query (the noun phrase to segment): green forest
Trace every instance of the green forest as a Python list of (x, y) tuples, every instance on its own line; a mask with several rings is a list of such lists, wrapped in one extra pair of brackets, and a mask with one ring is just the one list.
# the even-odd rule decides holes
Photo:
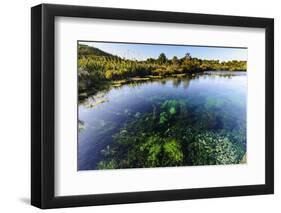
[(192, 75), (197, 73), (201, 73), (205, 71), (214, 71), (218, 70), (231, 71), (246, 71), (247, 67), (247, 62), (234, 60), (230, 61), (208, 60), (204, 60), (191, 56), (188, 52), (181, 58), (174, 56), (171, 60), (166, 57), (165, 53), (161, 53), (157, 58), (149, 58), (143, 61), (137, 60), (131, 60), (119, 57), (90, 46), (81, 44), (78, 44), (78, 56), (79, 96), (80, 101), (101, 90), (107, 89), (110, 85), (119, 86), (129, 82), (151, 80), (171, 76), (177, 76)]

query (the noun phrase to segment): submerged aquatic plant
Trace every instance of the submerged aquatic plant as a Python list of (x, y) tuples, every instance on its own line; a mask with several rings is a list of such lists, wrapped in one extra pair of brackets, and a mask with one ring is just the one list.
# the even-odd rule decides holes
[(212, 108), (217, 108), (222, 106), (224, 104), (224, 100), (223, 100), (220, 98), (215, 98), (207, 97), (206, 100), (205, 107), (208, 109), (214, 107)]
[(168, 100), (164, 101), (162, 105), (161, 104), (161, 109), (165, 111), (166, 112), (167, 112), (171, 115), (175, 115), (175, 114), (180, 112), (183, 108), (185, 108), (188, 102), (187, 100), (183, 99), (176, 100), (174, 99), (170, 99), (172, 100)]
[(212, 132), (208, 132), (197, 135), (193, 141), (188, 145), (191, 159), (193, 165), (210, 165), (231, 164), (235, 164), (240, 162), (241, 158), (239, 155), (239, 147), (234, 145), (228, 138)]
[(100, 161), (97, 166), (99, 170), (100, 169), (114, 169), (118, 168), (117, 162), (114, 160), (110, 160), (108, 161)]
[(174, 138), (170, 139), (168, 138), (163, 145), (163, 150), (164, 154), (163, 157), (164, 165), (168, 165), (170, 166), (175, 165), (175, 166), (182, 162), (183, 160), (183, 152), (182, 154), (181, 144), (175, 139)]
[[(222, 129), (224, 125), (218, 125), (217, 122), (216, 114), (208, 114), (199, 111), (195, 114), (188, 114), (189, 106), (185, 100), (167, 100), (157, 106), (153, 105), (152, 112), (142, 114), (138, 113), (117, 133), (113, 137), (113, 144), (104, 151), (104, 159), (96, 167), (100, 169), (109, 168), (138, 168), (157, 167), (174, 166), (197, 165), (234, 164), (244, 162), (242, 159), (246, 152), (245, 147), (246, 136), (245, 127), (242, 126), (241, 129)], [(200, 124), (195, 118), (199, 119)], [(219, 127), (215, 129), (214, 125)]]
[(166, 112), (162, 112), (160, 113), (159, 124), (163, 124), (167, 122), (168, 120), (168, 114)]

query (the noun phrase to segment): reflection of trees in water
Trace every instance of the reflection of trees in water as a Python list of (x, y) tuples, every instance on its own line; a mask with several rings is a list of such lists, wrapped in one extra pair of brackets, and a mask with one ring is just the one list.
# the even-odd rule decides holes
[(180, 78), (176, 78), (172, 80), (173, 86), (174, 88), (178, 88), (181, 83), (181, 79)]
[(163, 86), (164, 85), (166, 84), (166, 80), (165, 79), (161, 79), (160, 82)]
[(184, 76), (180, 75), (167, 77), (155, 78), (138, 78), (140, 79), (134, 81), (132, 80), (124, 81), (120, 83), (113, 82), (112, 85), (103, 90), (98, 92), (94, 95), (91, 95), (87, 98), (83, 100), (79, 100), (79, 105), (81, 105), (87, 108), (93, 108), (100, 104), (101, 104), (108, 101), (106, 97), (106, 93), (107, 95), (110, 90), (122, 90), (124, 86), (128, 87), (133, 90), (137, 90), (140, 85), (146, 85), (153, 84), (158, 82), (162, 85), (166, 85), (167, 82), (170, 81), (175, 89), (182, 85), (183, 88), (186, 89), (189, 87), (190, 83), (191, 80), (195, 82), (201, 79), (209, 79), (214, 80), (218, 78), (232, 79), (234, 75), (235, 76), (239, 76), (241, 74), (224, 73), (208, 72), (205, 74), (190, 75)]
[[(220, 78), (231, 79), (235, 76), (239, 76), (239, 74), (233, 73), (225, 73), (211, 72), (207, 72), (203, 74), (194, 75), (190, 76), (164, 77), (166, 78), (152, 79), (135, 81), (131, 81), (126, 83), (121, 84), (118, 86), (114, 85), (109, 87), (105, 87), (107, 88), (101, 91), (100, 91), (94, 95), (92, 95), (85, 99), (81, 100), (79, 100), (79, 106), (81, 105), (86, 108), (93, 108), (103, 103), (108, 101), (105, 97), (108, 92), (112, 89), (117, 90), (121, 90), (123, 86), (127, 86), (133, 89), (137, 89), (138, 86), (158, 82), (163, 85), (166, 85), (167, 81), (172, 81), (173, 88), (177, 88), (182, 85), (184, 89), (188, 88), (191, 80), (207, 79), (215, 79)], [(85, 125), (83, 121), (79, 120), (78, 123), (79, 128), (79, 132), (85, 128)]]
[(211, 79), (209, 80), (221, 79), (221, 78), (230, 80), (231, 79), (236, 76), (240, 76), (239, 75), (233, 74), (226, 74), (224, 73), (220, 74), (206, 73), (205, 75), (205, 73), (194, 77), (193, 79)]
[(231, 79), (236, 76), (244, 76), (246, 75), (246, 71), (245, 73), (243, 72), (244, 73), (238, 72), (226, 72), (228, 71), (222, 72), (218, 71), (215, 71), (211, 72), (205, 72), (201, 75), (204, 79), (209, 78), (213, 79), (216, 78), (223, 77), (221, 78)]
[(189, 78), (185, 78), (183, 79), (182, 80), (182, 81), (184, 89), (187, 89), (189, 87), (190, 83), (190, 79)]
[(93, 108), (100, 104), (108, 101), (106, 97), (105, 96), (109, 90), (107, 89), (108, 90), (101, 91), (94, 95), (90, 96), (87, 98), (83, 100), (80, 100), (79, 102), (79, 106), (84, 106), (86, 108)]
[(184, 89), (187, 89), (189, 86), (191, 78), (192, 80), (202, 78), (198, 75), (194, 76), (174, 77), (170, 77), (155, 79), (142, 80), (136, 81), (132, 81), (118, 85), (113, 85), (107, 88), (92, 95), (82, 100), (79, 100), (79, 105), (81, 105), (87, 108), (93, 108), (98, 105), (107, 101), (108, 100), (104, 97), (109, 91), (113, 89), (116, 90), (120, 90), (125, 86), (129, 87), (133, 89), (134, 89), (141, 85), (151, 84), (157, 82), (158, 82), (163, 85), (166, 85), (167, 81), (171, 80), (174, 88), (178, 88), (181, 85), (183, 85)]
[(81, 120), (78, 120), (78, 132), (80, 132), (85, 129), (85, 122)]

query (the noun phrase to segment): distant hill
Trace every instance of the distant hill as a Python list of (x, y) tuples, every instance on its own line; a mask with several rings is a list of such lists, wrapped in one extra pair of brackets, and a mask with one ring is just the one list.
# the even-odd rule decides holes
[(90, 46), (82, 44), (80, 44), (78, 45), (79, 51), (79, 59), (82, 56), (101, 56), (113, 58), (119, 58), (119, 57), (103, 51), (97, 48)]

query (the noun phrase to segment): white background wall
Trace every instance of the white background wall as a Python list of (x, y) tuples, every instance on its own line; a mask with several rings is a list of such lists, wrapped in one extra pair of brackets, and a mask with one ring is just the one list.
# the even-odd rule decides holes
[[(0, 127), (1, 131), (0, 138), (1, 143), (0, 154), (0, 212), (38, 212), (41, 211), (29, 205), (30, 189), (30, 7), (43, 2), (35, 0), (23, 1), (10, 0), (1, 2), (0, 23), (1, 28), (0, 35), (0, 56), (1, 66), (0, 89), (1, 98), (0, 113)], [(127, 0), (82, 0), (78, 1), (72, 0), (65, 0), (51, 1), (45, 0), (44, 3), (75, 4), (94, 6), (117, 7), (188, 12), (218, 14), (251, 16), (270, 17), (275, 18), (275, 133), (275, 195), (241, 197), (231, 198), (206, 199), (187, 201), (180, 201), (122, 205), (118, 205), (50, 210), (52, 212), (123, 212), (147, 212), (151, 211), (158, 212), (236, 212), (277, 212), (281, 207), (281, 170), (280, 166), (281, 158), (280, 152), (281, 126), (281, 99), (280, 95), (281, 87), (280, 61), (278, 59), (281, 55), (280, 39), (281, 35), (281, 15), (279, 2), (274, 0), (258, 1), (234, 0), (230, 1), (220, 0), (198, 0), (194, 1), (182, 0), (165, 1), (161, 0), (141, 0), (137, 1)]]

